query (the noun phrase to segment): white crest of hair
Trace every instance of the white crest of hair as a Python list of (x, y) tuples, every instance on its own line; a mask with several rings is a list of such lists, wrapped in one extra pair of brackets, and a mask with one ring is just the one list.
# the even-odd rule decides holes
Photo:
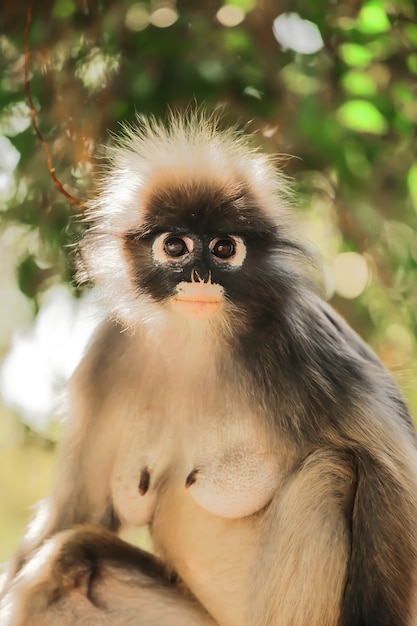
[(123, 127), (124, 132), (114, 143), (106, 148), (109, 165), (99, 188), (99, 195), (88, 204), (88, 213), (90, 218), (121, 233), (134, 229), (141, 222), (144, 194), (148, 194), (154, 180), (161, 184), (161, 176), (177, 177), (181, 180), (211, 181), (216, 179), (224, 183), (244, 182), (259, 200), (261, 209), (273, 216), (276, 211), (278, 199), (282, 210), (288, 191), (288, 184), (285, 176), (278, 172), (270, 156), (261, 153), (258, 148), (250, 145), (247, 138), (235, 128), (220, 130), (218, 115), (197, 111), (182, 115), (171, 113), (166, 124), (153, 117), (138, 116), (138, 124)]
[(92, 225), (80, 246), (82, 257), (88, 277), (94, 281), (102, 298), (115, 317), (131, 328), (139, 321), (153, 321), (162, 314), (161, 307), (131, 284), (123, 251), (123, 236), (141, 229), (147, 198), (153, 189), (173, 180), (181, 185), (190, 181), (216, 183), (225, 187), (242, 183), (254, 196), (260, 209), (279, 224), (286, 209), (286, 199), (289, 195), (286, 177), (278, 172), (271, 158), (249, 144), (248, 139), (235, 128), (219, 129), (219, 115), (197, 110), (182, 115), (171, 113), (165, 124), (155, 118), (139, 116), (137, 125), (124, 125), (122, 136), (106, 149), (108, 164), (104, 170), (97, 194), (87, 205), (86, 218)]

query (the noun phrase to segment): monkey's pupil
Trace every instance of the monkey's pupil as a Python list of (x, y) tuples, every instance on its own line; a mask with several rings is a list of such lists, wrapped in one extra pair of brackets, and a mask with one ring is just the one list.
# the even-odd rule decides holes
[(166, 254), (172, 257), (179, 257), (184, 255), (188, 250), (184, 240), (179, 237), (169, 237), (165, 242), (164, 246), (164, 250)]
[(226, 239), (222, 240), (218, 240), (214, 246), (212, 251), (215, 256), (223, 259), (231, 257), (235, 251), (235, 247), (233, 242), (229, 240)]

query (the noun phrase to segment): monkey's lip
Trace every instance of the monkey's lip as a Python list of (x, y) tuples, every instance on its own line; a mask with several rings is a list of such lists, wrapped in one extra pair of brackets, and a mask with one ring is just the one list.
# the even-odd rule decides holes
[(208, 319), (217, 313), (222, 307), (223, 303), (222, 299), (208, 296), (203, 298), (193, 297), (182, 297), (176, 296), (171, 299), (172, 306), (178, 313), (190, 319)]

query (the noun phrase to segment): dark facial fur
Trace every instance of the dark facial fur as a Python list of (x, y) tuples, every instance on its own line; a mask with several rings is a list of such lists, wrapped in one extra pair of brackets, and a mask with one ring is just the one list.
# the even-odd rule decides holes
[[(182, 281), (191, 281), (194, 269), (202, 278), (210, 274), (213, 282), (224, 287), (226, 298), (244, 312), (261, 319), (263, 304), (275, 285), (268, 283), (274, 265), (278, 277), (280, 264), (287, 266), (286, 256), (302, 253), (299, 245), (287, 238), (285, 233), (281, 234), (273, 221), (261, 213), (254, 199), (247, 190), (239, 190), (232, 195), (227, 189), (193, 181), (176, 187), (168, 183), (165, 187), (152, 192), (146, 203), (143, 226), (139, 232), (128, 233), (125, 237), (124, 247), (132, 281), (139, 291), (145, 291), (158, 302), (172, 296), (177, 284)], [(151, 256), (151, 246), (156, 236), (163, 232), (189, 236), (195, 243), (195, 253), (186, 264), (169, 268), (154, 263)], [(230, 235), (241, 236), (246, 246), (246, 257), (241, 268), (236, 268), (217, 262), (208, 245), (213, 238)], [(283, 285), (275, 291), (282, 298), (286, 291)]]

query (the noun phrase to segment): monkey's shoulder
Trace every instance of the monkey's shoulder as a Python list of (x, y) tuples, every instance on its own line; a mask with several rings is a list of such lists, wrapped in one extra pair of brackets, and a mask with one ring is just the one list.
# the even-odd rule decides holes
[(338, 379), (338, 386), (344, 386), (352, 399), (366, 403), (367, 397), (375, 408), (378, 404), (392, 407), (392, 416), (398, 416), (409, 425), (414, 434), (414, 426), (405, 400), (392, 374), (366, 342), (352, 328), (327, 302), (315, 297), (311, 302), (315, 310), (314, 321), (310, 322), (313, 333), (317, 332), (316, 349), (320, 359), (320, 367), (330, 382)]

